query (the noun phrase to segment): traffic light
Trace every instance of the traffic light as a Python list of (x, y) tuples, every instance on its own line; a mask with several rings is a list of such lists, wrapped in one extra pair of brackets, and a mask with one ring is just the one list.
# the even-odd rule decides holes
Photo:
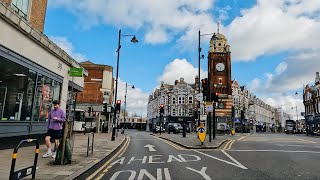
[(120, 114), (121, 104), (121, 100), (117, 100), (115, 109), (117, 113), (118, 111)]
[(218, 102), (219, 99), (218, 95), (219, 97), (219, 93), (218, 92), (214, 92), (211, 94), (211, 98), (213, 102)]
[(107, 103), (103, 103), (103, 107), (102, 111), (105, 113), (107, 113), (107, 109), (108, 105)]
[(164, 114), (164, 105), (162, 104), (160, 104), (160, 116), (163, 116)]
[(205, 101), (209, 100), (208, 97), (208, 78), (203, 79), (201, 80), (202, 88), (203, 97)]
[(92, 107), (88, 107), (88, 112), (90, 117), (92, 111)]

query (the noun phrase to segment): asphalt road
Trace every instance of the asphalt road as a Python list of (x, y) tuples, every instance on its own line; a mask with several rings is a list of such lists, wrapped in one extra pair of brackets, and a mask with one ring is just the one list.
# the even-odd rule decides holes
[(126, 131), (130, 139), (117, 153), (98, 169), (96, 169), (83, 179), (149, 179), (153, 180), (164, 179), (180, 180), (221, 179), (296, 179), (320, 179), (319, 163), (320, 161), (320, 139), (301, 136), (278, 134), (258, 134), (246, 136), (239, 135), (231, 137), (229, 142), (225, 144), (219, 149), (211, 150), (207, 149), (201, 150), (194, 150), (186, 149), (151, 135), (147, 132), (131, 131)]

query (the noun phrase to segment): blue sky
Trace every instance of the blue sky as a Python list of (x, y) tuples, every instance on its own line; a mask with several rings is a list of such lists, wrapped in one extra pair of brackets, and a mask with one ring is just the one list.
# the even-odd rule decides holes
[[(283, 106), (290, 111), (291, 107), (297, 105), (303, 112), (302, 96), (294, 96), (295, 91), (301, 91), (303, 84), (312, 83), (320, 66), (314, 58), (318, 55), (320, 47), (315, 40), (319, 35), (320, 26), (318, 14), (320, 5), (318, 1), (276, 0), (265, 1), (243, 0), (188, 0), (174, 1), (138, 0), (134, 2), (127, 0), (112, 1), (108, 0), (91, 1), (87, 0), (51, 0), (48, 5), (44, 33), (79, 61), (88, 60), (100, 64), (105, 64), (116, 67), (116, 52), (119, 27), (123, 34), (135, 34), (140, 42), (135, 44), (130, 43), (130, 37), (121, 37), (121, 47), (119, 76), (122, 82), (128, 82), (138, 88), (130, 91), (133, 97), (128, 96), (129, 110), (145, 114), (147, 96), (162, 82), (171, 83), (183, 76), (188, 82), (193, 83), (193, 79), (197, 72), (198, 63), (197, 59), (198, 29), (203, 33), (217, 32), (217, 22), (221, 21), (220, 32), (226, 36), (232, 52), (232, 79), (237, 79), (241, 85), (245, 85), (255, 94), (273, 106)], [(206, 57), (209, 45), (209, 37), (203, 37), (200, 44)], [(311, 69), (307, 72), (294, 65), (302, 61)], [(120, 98), (122, 95), (124, 86), (120, 84)], [(200, 67), (207, 67), (207, 63), (203, 60)], [(183, 67), (188, 67), (189, 72), (184, 72)], [(202, 72), (206, 72), (207, 68), (202, 68)]]

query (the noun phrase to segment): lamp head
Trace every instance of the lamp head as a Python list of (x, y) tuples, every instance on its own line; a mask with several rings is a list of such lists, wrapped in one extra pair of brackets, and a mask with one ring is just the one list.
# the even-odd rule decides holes
[(133, 89), (136, 87), (133, 85), (132, 88)]
[(132, 43), (138, 43), (139, 42), (136, 37), (137, 36), (133, 36), (133, 38), (131, 40)]

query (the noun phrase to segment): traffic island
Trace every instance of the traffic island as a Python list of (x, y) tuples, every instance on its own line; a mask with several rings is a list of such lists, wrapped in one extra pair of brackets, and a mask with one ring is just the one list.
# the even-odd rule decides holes
[(183, 138), (181, 134), (163, 134), (158, 136), (159, 138), (164, 139), (177, 144), (185, 148), (190, 149), (216, 149), (220, 147), (224, 143), (229, 140), (229, 138), (224, 136), (218, 136), (210, 142), (209, 141), (209, 137), (207, 136), (203, 144), (202, 146), (202, 144), (195, 133), (191, 133), (193, 134), (187, 134), (187, 138)]

